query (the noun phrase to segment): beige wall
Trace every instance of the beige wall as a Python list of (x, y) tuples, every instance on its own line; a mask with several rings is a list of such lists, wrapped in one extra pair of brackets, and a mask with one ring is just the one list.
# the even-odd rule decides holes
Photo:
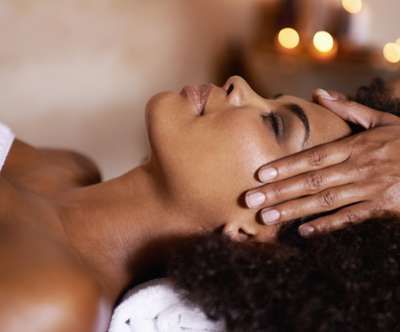
[(150, 96), (164, 89), (179, 89), (186, 83), (207, 81), (211, 79), (216, 57), (227, 40), (234, 36), (239, 37), (247, 35), (251, 14), (251, 1), (237, 0), (216, 1), (212, 0), (187, 1), (181, 0), (112, 1), (104, 0), (0, 0), (0, 119), (13, 127), (20, 138), (39, 145), (68, 147), (87, 153), (97, 161), (107, 177), (116, 175), (139, 163), (147, 153), (143, 114), (144, 105)]
[(377, 46), (381, 47), (388, 42), (392, 42), (400, 37), (400, 0), (365, 0), (366, 3), (370, 10), (371, 18), (371, 22), (369, 34), (369, 39), (371, 43)]

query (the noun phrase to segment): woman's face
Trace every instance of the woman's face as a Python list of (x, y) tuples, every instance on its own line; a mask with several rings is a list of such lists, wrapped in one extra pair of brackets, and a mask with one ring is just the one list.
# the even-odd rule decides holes
[(150, 100), (147, 107), (147, 123), (152, 152), (151, 164), (156, 174), (166, 198), (173, 201), (203, 227), (207, 229), (225, 225), (225, 231), (234, 237), (239, 233), (251, 234), (257, 239), (268, 237), (274, 228), (257, 224), (254, 217), (254, 212), (243, 207), (239, 198), (245, 191), (260, 184), (254, 176), (256, 170), (266, 163), (308, 148), (343, 137), (351, 133), (348, 125), (341, 119), (321, 106), (293, 96), (283, 96), (276, 99), (266, 99), (256, 94), (242, 78), (236, 76), (230, 78), (222, 88), (211, 85), (199, 87), (186, 87), (179, 93), (166, 92), (157, 95)]

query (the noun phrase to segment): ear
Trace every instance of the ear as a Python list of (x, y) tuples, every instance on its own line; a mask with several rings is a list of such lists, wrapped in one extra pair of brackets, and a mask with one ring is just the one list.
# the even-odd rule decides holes
[(231, 240), (241, 242), (245, 241), (253, 237), (257, 234), (256, 227), (255, 227), (249, 222), (240, 222), (234, 221), (232, 222), (228, 222), (224, 225), (223, 232), (224, 235), (228, 236)]
[(251, 240), (255, 242), (268, 243), (276, 243), (278, 240), (278, 235), (281, 225), (269, 225), (271, 226), (257, 224), (255, 221), (241, 224), (236, 222), (226, 223), (223, 229), (223, 234), (229, 237), (232, 241), (242, 242), (246, 241)]

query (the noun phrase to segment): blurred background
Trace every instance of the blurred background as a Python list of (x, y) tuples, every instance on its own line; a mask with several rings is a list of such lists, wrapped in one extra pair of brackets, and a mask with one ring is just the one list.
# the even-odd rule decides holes
[(18, 137), (34, 145), (74, 149), (88, 155), (98, 163), (105, 178), (116, 176), (139, 164), (148, 153), (143, 111), (147, 100), (154, 94), (162, 90), (180, 90), (184, 85), (208, 82), (220, 84), (232, 74), (241, 74), (262, 94), (288, 93), (310, 98), (311, 90), (317, 87), (337, 89), (349, 93), (375, 76), (381, 76), (396, 84), (400, 71), (400, 1), (394, 0), (114, 0), (0, 0), (0, 119), (14, 129)]

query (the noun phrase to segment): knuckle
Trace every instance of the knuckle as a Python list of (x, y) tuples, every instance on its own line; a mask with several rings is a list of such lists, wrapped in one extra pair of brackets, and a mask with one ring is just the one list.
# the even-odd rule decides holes
[(316, 229), (319, 234), (325, 234), (330, 232), (333, 228), (332, 223), (330, 219), (325, 219), (327, 220), (324, 220), (314, 224), (315, 229)]
[(355, 170), (358, 177), (365, 178), (369, 177), (375, 166), (371, 163), (357, 163), (355, 166)]
[(379, 151), (377, 157), (381, 160), (386, 160), (390, 158), (396, 151), (398, 151), (397, 146), (396, 149), (393, 149), (393, 145), (391, 143), (387, 143), (383, 145)]
[(368, 176), (379, 174), (381, 173), (381, 168), (383, 164), (382, 161), (375, 158), (374, 153), (370, 152), (368, 154), (365, 150), (364, 153), (361, 154), (357, 156), (358, 157), (353, 160), (353, 162), (349, 164), (356, 172), (357, 175), (364, 176)]
[(353, 137), (351, 144), (353, 152), (354, 153), (362, 155), (363, 152), (368, 151), (374, 143), (369, 134), (364, 132), (363, 133), (355, 135)]
[(295, 157), (291, 162), (285, 162), (279, 165), (279, 174), (291, 175), (297, 173), (299, 166), (300, 164), (301, 166), (301, 157), (297, 156), (299, 157)]
[(385, 147), (386, 143), (384, 139), (378, 134), (377, 132), (375, 136), (370, 135), (367, 133), (361, 133), (359, 136), (358, 134), (355, 140), (358, 150), (357, 150), (360, 154), (361, 155), (367, 151), (369, 156), (372, 153), (376, 154), (375, 153), (382, 150), (383, 147)]
[(366, 149), (366, 151), (373, 152), (374, 152), (373, 157), (377, 158), (377, 159), (385, 156), (387, 150), (388, 144), (389, 143), (377, 139), (377, 140), (368, 142), (365, 147)]
[(373, 157), (377, 160), (381, 161), (385, 161), (391, 158), (398, 150), (398, 146), (397, 145), (395, 149), (394, 146), (395, 145), (391, 143), (393, 142), (383, 142), (378, 145), (375, 146), (375, 151), (373, 155)]
[(360, 215), (353, 211), (348, 211), (344, 214), (343, 219), (343, 223), (347, 225), (350, 225), (358, 223), (360, 220)]
[(323, 163), (326, 158), (326, 153), (320, 150), (321, 151), (315, 150), (311, 151), (310, 151), (308, 155), (308, 162), (311, 167), (317, 167), (323, 164)]
[[(386, 167), (385, 168), (384, 166), (382, 171), (385, 170), (386, 174), (379, 176), (378, 175), (376, 179), (380, 181), (378, 183), (382, 185), (383, 189), (384, 187), (388, 193), (392, 193), (390, 192), (396, 193), (396, 195), (400, 195), (400, 178), (399, 176), (390, 174)], [(400, 200), (400, 196), (398, 196), (399, 198)]]
[(307, 176), (305, 184), (305, 189), (312, 192), (317, 191), (323, 187), (325, 182), (323, 177), (317, 173), (316, 172), (312, 172), (314, 173), (311, 173)]
[(283, 196), (283, 190), (281, 186), (277, 185), (271, 185), (266, 192), (266, 195), (267, 201), (271, 202), (275, 202), (280, 200)]
[(385, 217), (386, 213), (388, 212), (382, 203), (378, 202), (375, 202), (374, 204), (369, 207), (369, 214), (371, 218), (374, 218)]
[(335, 206), (337, 199), (337, 194), (330, 190), (327, 190), (319, 195), (319, 203), (321, 207), (326, 208), (331, 208)]

